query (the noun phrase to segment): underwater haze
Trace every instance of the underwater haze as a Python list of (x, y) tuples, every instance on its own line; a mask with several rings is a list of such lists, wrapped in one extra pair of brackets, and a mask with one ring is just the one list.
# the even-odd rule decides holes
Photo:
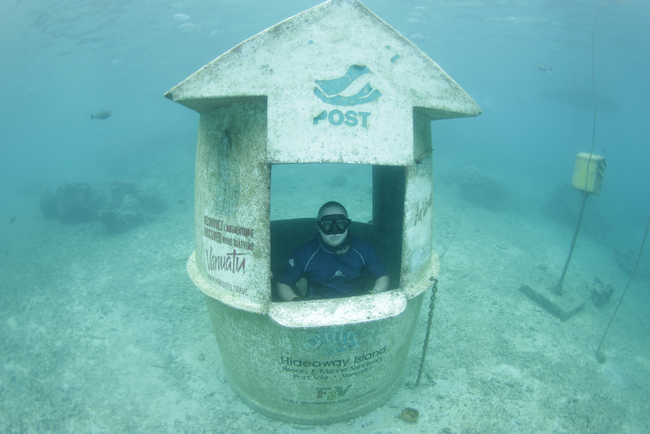
[[(409, 433), (513, 432), (650, 433), (650, 259), (647, 251), (637, 263), (650, 213), (649, 140), (650, 0), (607, 2), (588, 0), (367, 0), (362, 3), (420, 48), (472, 97), (484, 112), (479, 117), (432, 121), (434, 184), (434, 246), (442, 262), (424, 383), (413, 387), (427, 324), (428, 303), (424, 302), (401, 387), (384, 406), (349, 422), (308, 428), (271, 419), (249, 408), (230, 388), (202, 296), (186, 274), (186, 261), (194, 249), (194, 167), (199, 114), (163, 97), (166, 92), (218, 56), (270, 26), (318, 4), (319, 0), (264, 1), (260, 0), (3, 0), (0, 4), (0, 80), (3, 85), (0, 128), (0, 433), (78, 432), (261, 433), (328, 432)], [(369, 166), (286, 166), (273, 167), (271, 219), (314, 217), (324, 200), (337, 200), (347, 205), (353, 220), (371, 220), (372, 176)], [(567, 320), (522, 288), (523, 284), (543, 293), (558, 282), (569, 253), (582, 202), (581, 194), (570, 186), (577, 154), (591, 150), (606, 160), (601, 194), (589, 196), (559, 305), (582, 308)], [(61, 194), (86, 200), (89, 212), (62, 214), (55, 201)], [(606, 362), (594, 354), (615, 310), (616, 314), (602, 347)], [(407, 406), (420, 411), (415, 423), (399, 418)]]

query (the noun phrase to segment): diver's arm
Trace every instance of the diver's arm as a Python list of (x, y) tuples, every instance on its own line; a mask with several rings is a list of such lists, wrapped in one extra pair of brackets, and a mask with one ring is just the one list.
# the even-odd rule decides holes
[(277, 286), (278, 294), (280, 298), (284, 301), (291, 301), (297, 296), (294, 292), (291, 287), (285, 284), (277, 282)]
[(373, 286), (373, 293), (383, 292), (389, 289), (390, 280), (389, 275), (385, 275), (376, 280)]

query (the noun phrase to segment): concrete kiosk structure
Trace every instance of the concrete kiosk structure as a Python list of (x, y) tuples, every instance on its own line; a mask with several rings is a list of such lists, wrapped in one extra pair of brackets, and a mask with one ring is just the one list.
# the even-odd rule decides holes
[[(205, 297), (228, 379), (240, 396), (253, 407), (270, 416), (294, 422), (316, 424), (346, 420), (375, 409), (392, 395), (401, 378), (425, 291), (430, 288), (439, 271), (438, 257), (432, 249), (432, 155), (431, 120), (480, 115), (481, 111), (474, 101), (423, 52), (356, 0), (331, 0), (275, 25), (226, 52), (168, 92), (165, 97), (201, 113), (197, 144), (195, 222), (196, 250), (188, 260), (188, 273)], [(287, 260), (289, 252), (314, 232), (314, 218), (270, 222), (270, 177), (272, 165), (284, 163), (345, 163), (373, 165), (373, 223), (353, 223), (351, 230), (374, 245), (391, 275), (392, 290), (380, 294), (339, 299), (282, 303), (273, 300), (273, 274)]]

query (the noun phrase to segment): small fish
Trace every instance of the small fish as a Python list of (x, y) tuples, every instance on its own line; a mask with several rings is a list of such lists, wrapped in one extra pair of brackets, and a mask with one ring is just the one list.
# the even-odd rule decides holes
[(537, 69), (542, 72), (547, 74), (551, 74), (552, 72), (552, 66), (548, 67), (546, 65), (540, 64), (538, 66), (537, 64)]
[(186, 21), (190, 19), (190, 16), (181, 13), (177, 13), (173, 18), (178, 21)]
[(112, 112), (108, 110), (103, 110), (101, 111), (100, 111), (94, 115), (91, 114), (90, 117), (91, 117), (91, 121), (96, 118), (102, 120), (107, 119), (112, 116)]
[(427, 7), (417, 6), (414, 8), (417, 10), (422, 10), (429, 11), (429, 9)]
[(409, 39), (412, 41), (419, 42), (428, 42), (429, 38), (426, 36), (419, 34), (412, 34)]
[(188, 22), (181, 24), (178, 28), (178, 30), (182, 32), (192, 32), (198, 29), (199, 31), (201, 30), (201, 26), (202, 22), (197, 25), (192, 23)]
[(112, 66), (118, 66), (122, 64), (123, 63), (123, 59), (114, 59), (111, 63)]
[(10, 218), (9, 223), (11, 224), (15, 222), (17, 217), (18, 216), (14, 216)]
[(209, 35), (209, 37), (216, 37), (218, 34), (218, 30), (213, 30)]
[(414, 24), (418, 24), (427, 25), (425, 19), (422, 19), (412, 18), (408, 20), (409, 23)]

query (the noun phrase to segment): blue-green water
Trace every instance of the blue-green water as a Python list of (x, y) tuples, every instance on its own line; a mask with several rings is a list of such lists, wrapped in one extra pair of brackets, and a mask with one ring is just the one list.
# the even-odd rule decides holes
[[(228, 49), (274, 24), (319, 3), (315, 1), (76, 1), (6, 0), (0, 3), (0, 79), (3, 86), (0, 125), (0, 432), (300, 432), (303, 428), (267, 419), (247, 407), (228, 386), (203, 299), (186, 274), (184, 261), (193, 250), (194, 159), (198, 114), (162, 97), (167, 90)], [(650, 432), (649, 260), (645, 256), (604, 344), (608, 363), (598, 364), (593, 353), (629, 278), (650, 211), (647, 136), (650, 1), (608, 4), (595, 22), (593, 49), (598, 108), (594, 152), (608, 158), (602, 195), (588, 199), (582, 229), (566, 281), (572, 297), (588, 296), (596, 276), (613, 283), (612, 301), (597, 308), (589, 298), (583, 312), (562, 323), (517, 291), (521, 282), (551, 287), (563, 269), (581, 199), (569, 186), (576, 154), (591, 149), (594, 114), (591, 61), (593, 19), (602, 1), (368, 1), (364, 4), (416, 44), (451, 76), (484, 109), (481, 117), (434, 122), (434, 244), (442, 260), (432, 346), (426, 364), (427, 381), (416, 390), (408, 387), (417, 371), (427, 312), (421, 316), (402, 387), (385, 406), (348, 424), (314, 428), (314, 432), (357, 431), (374, 432)], [(39, 208), (39, 192), (71, 182), (86, 182), (105, 194), (114, 180), (128, 180), (162, 198), (168, 206), (127, 231), (112, 234), (98, 221), (70, 225), (44, 217)], [(274, 168), (272, 218), (313, 216), (322, 200), (336, 193), (357, 220), (368, 220), (371, 207), (369, 168), (306, 168), (287, 166)], [(404, 407), (418, 408), (421, 416), (415, 425), (398, 419)], [(189, 21), (202, 27), (185, 33), (178, 26)], [(111, 110), (111, 118), (90, 120), (100, 110)], [(479, 196), (486, 185), (494, 195), (489, 203)], [(185, 22), (174, 19), (179, 12), (190, 17)]]

